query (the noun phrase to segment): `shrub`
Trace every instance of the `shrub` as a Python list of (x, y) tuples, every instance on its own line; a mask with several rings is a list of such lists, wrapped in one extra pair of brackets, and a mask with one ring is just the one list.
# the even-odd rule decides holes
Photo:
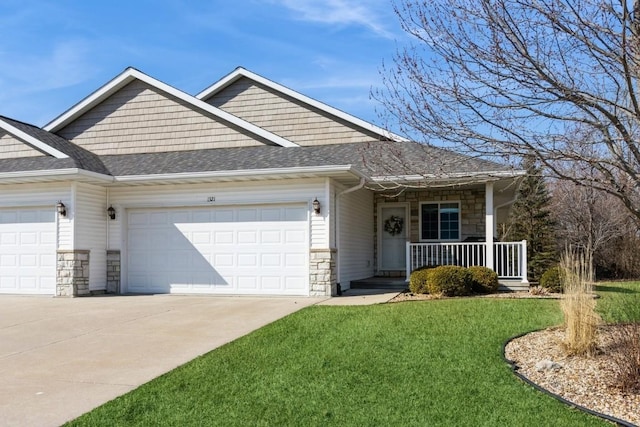
[(427, 289), (430, 294), (440, 294), (444, 296), (457, 296), (468, 295), (471, 291), (472, 283), (471, 278), (471, 274), (466, 268), (457, 266), (441, 266), (429, 270), (429, 274), (427, 282)]
[(491, 269), (483, 266), (472, 266), (467, 269), (471, 275), (472, 287), (472, 291), (478, 293), (493, 293), (497, 291), (499, 286), (498, 277), (497, 273)]
[(612, 354), (613, 366), (616, 377), (617, 386), (624, 392), (629, 393), (636, 393), (640, 392), (640, 323), (623, 324), (616, 325), (613, 330), (613, 337), (616, 347), (616, 351)]
[(409, 283), (409, 288), (412, 293), (417, 294), (421, 294), (428, 293), (427, 285), (429, 273), (430, 270), (434, 268), (434, 266), (424, 266), (417, 268), (411, 273)]
[(540, 281), (540, 286), (546, 289), (551, 292), (555, 292), (558, 293), (563, 292), (563, 271), (560, 266), (556, 266), (549, 269), (541, 276)]

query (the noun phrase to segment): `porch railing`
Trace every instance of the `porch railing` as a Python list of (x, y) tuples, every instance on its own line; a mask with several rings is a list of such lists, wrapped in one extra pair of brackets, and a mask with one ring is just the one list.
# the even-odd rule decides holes
[(495, 271), (501, 279), (519, 279), (527, 283), (526, 246), (526, 241), (519, 242), (494, 242), (488, 245), (493, 247), (493, 257), (487, 258), (487, 242), (461, 243), (413, 243), (407, 242), (406, 259), (407, 278), (414, 269), (427, 265), (455, 265), (467, 267), (476, 265), (489, 267)]

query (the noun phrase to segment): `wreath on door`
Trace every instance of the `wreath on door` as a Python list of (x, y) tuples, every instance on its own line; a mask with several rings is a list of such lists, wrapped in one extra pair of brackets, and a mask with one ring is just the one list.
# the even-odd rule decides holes
[(404, 221), (402, 217), (392, 215), (391, 217), (384, 221), (384, 230), (393, 236), (400, 234), (403, 230), (403, 223)]

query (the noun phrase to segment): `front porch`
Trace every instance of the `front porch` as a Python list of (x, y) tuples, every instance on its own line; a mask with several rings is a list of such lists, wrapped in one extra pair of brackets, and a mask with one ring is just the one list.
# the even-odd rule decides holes
[(375, 277), (351, 282), (351, 287), (399, 287), (399, 281), (407, 281), (411, 271), (423, 266), (457, 265), (465, 267), (476, 266), (485, 266), (495, 271), (503, 290), (528, 290), (527, 269), (527, 252), (526, 241), (514, 242), (497, 242), (498, 226), (506, 221), (510, 207), (514, 200), (516, 187), (512, 180), (491, 180), (483, 183), (471, 183), (454, 187), (440, 188), (407, 189), (393, 196), (378, 192), (374, 197), (375, 225)]

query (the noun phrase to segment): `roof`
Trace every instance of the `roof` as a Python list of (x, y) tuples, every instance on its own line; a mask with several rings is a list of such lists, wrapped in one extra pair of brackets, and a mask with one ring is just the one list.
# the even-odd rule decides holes
[(72, 167), (102, 174), (109, 173), (98, 156), (78, 146), (55, 134), (32, 125), (1, 116), (0, 117), (0, 127), (42, 152), (49, 155), (45, 156), (0, 160), (0, 171), (7, 172), (33, 170), (62, 169)]
[[(448, 151), (415, 143), (379, 142), (375, 143), (355, 143), (289, 148), (273, 146), (264, 146), (168, 152), (101, 156), (100, 160), (109, 175), (114, 177), (168, 175), (175, 174), (224, 173), (229, 176), (235, 174), (241, 175), (245, 172), (279, 173), (294, 172), (304, 169), (311, 170), (350, 170), (373, 181), (394, 177), (399, 180), (410, 179), (416, 175), (435, 180), (444, 178), (461, 177), (491, 177), (506, 176), (514, 172), (511, 168), (481, 159), (475, 159)], [(428, 175), (423, 173), (425, 164), (429, 166), (426, 171), (433, 171)], [(412, 165), (421, 164), (419, 169), (412, 169)], [(0, 162), (0, 172), (4, 170)]]
[[(242, 68), (235, 71), (194, 97), (150, 77), (133, 68), (129, 68), (41, 129), (35, 126), (0, 116), (0, 128), (44, 154), (40, 156), (0, 160), (0, 177), (7, 182), (21, 182), (74, 175), (101, 181), (124, 182), (200, 178), (214, 179), (257, 179), (263, 177), (325, 176), (332, 173), (345, 177), (367, 178), (368, 183), (384, 187), (383, 183), (459, 183), (482, 182), (508, 177), (521, 176), (523, 172), (498, 163), (471, 157), (429, 145), (412, 142), (289, 89)], [(273, 143), (269, 145), (234, 148), (223, 148), (138, 154), (104, 155), (99, 156), (61, 137), (55, 133), (125, 86), (136, 79), (189, 103), (196, 109), (210, 113), (234, 126), (238, 126)], [(208, 104), (204, 100), (241, 78), (249, 78), (278, 91), (381, 136), (382, 141), (308, 146), (302, 147)]]
[(521, 175), (510, 167), (431, 146), (412, 142), (395, 142), (387, 141), (325, 145), (302, 147), (262, 146), (136, 154), (110, 155), (98, 156), (52, 133), (28, 124), (1, 117), (0, 122), (7, 123), (30, 137), (59, 151), (65, 157), (43, 156), (0, 160), (0, 175), (24, 171), (47, 171), (76, 169), (114, 177), (145, 177), (209, 173), (230, 176), (252, 173), (271, 174), (295, 173), (304, 170), (343, 171), (347, 170), (372, 182), (456, 179), (468, 178), (483, 179)]

